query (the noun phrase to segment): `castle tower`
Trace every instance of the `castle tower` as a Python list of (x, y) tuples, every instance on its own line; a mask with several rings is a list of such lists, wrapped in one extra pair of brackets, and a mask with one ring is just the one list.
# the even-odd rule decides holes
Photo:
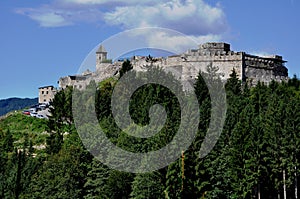
[(53, 86), (44, 86), (39, 88), (39, 103), (47, 103), (51, 102), (54, 98), (55, 95), (57, 91)]
[(211, 52), (215, 54), (215, 53), (220, 52), (225, 53), (231, 51), (230, 48), (230, 44), (225, 43), (221, 42), (206, 42), (208, 43), (201, 44), (199, 47), (199, 49), (203, 52)]
[(107, 60), (107, 52), (104, 47), (103, 45), (100, 45), (97, 51), (96, 52), (96, 64), (98, 65), (106, 60)]

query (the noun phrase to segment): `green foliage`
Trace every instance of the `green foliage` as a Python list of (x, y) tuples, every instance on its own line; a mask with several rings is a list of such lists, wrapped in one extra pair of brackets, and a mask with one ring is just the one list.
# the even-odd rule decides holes
[(46, 131), (47, 127), (47, 121), (43, 119), (40, 119), (28, 116), (23, 114), (19, 112), (13, 114), (8, 116), (7, 118), (0, 120), (0, 130), (1, 132), (1, 128), (5, 133), (5, 131), (9, 131), (15, 141), (14, 146), (19, 147), (21, 147), (23, 142), (25, 141), (25, 137), (27, 137), (32, 141), (33, 145), (37, 145), (44, 144), (47, 136), (44, 132)]
[(94, 158), (90, 166), (89, 170), (87, 174), (87, 179), (85, 184), (84, 187), (86, 191), (86, 195), (83, 197), (86, 199), (92, 199), (109, 198), (107, 191), (106, 193), (107, 183), (110, 173), (110, 169)]
[(38, 103), (38, 98), (31, 99), (27, 98), (23, 99), (19, 98), (10, 98), (8, 99), (4, 99), (0, 100), (0, 116), (5, 115), (5, 114), (15, 110), (20, 110), (30, 106), (34, 105)]
[(82, 150), (76, 146), (72, 146), (68, 148), (63, 148), (59, 153), (52, 155), (43, 165), (35, 175), (33, 175), (30, 187), (32, 195), (29, 195), (33, 198), (83, 198), (83, 186), (85, 182), (85, 169), (82, 165), (81, 158), (82, 154)]
[(111, 59), (107, 59), (105, 60), (104, 60), (100, 63), (110, 63), (111, 65), (112, 61)]
[(136, 175), (132, 183), (132, 191), (130, 195), (132, 199), (142, 199), (146, 198), (151, 199), (164, 199), (165, 197), (164, 193), (163, 192), (164, 189), (163, 178), (159, 172), (155, 171), (154, 172)]
[(227, 80), (226, 85), (226, 90), (228, 94), (230, 92), (235, 95), (239, 95), (241, 92), (241, 81), (238, 79), (237, 74), (234, 68), (233, 69), (231, 75), (230, 73), (230, 78)]
[(62, 146), (63, 142), (63, 133), (68, 132), (72, 129), (68, 128), (73, 124), (72, 102), (73, 88), (71, 87), (67, 87), (66, 90), (62, 90), (57, 93), (52, 101), (51, 101), (50, 105), (50, 110), (51, 116), (50, 116), (47, 124), (48, 128), (49, 129), (47, 129), (50, 135), (47, 139), (46, 142), (47, 146), (46, 150), (47, 154), (58, 153)]
[(105, 190), (104, 192), (107, 193), (108, 198), (115, 199), (122, 199), (129, 198), (131, 191), (132, 191), (131, 186), (132, 182), (134, 178), (134, 174), (123, 172), (112, 170), (109, 174), (105, 187), (104, 186)]
[(120, 74), (120, 78), (127, 72), (132, 69), (133, 69), (133, 67), (129, 60), (125, 60), (127, 61), (124, 61), (121, 68), (119, 72)]
[[(169, 89), (160, 85), (146, 84), (134, 92), (129, 102), (129, 111), (132, 119), (138, 126), (130, 125), (121, 130), (116, 124), (111, 109), (111, 99), (117, 80), (112, 78), (99, 83), (91, 82), (86, 92), (75, 90), (68, 88), (58, 93), (53, 101), (51, 110), (52, 116), (49, 121), (28, 117), (19, 113), (13, 114), (0, 121), (0, 198), (84, 198), (88, 199), (105, 198), (130, 198), (134, 199), (153, 198), (283, 198), (283, 186), (286, 187), (287, 198), (295, 198), (295, 188), (299, 182), (300, 132), (300, 81), (295, 77), (285, 83), (272, 82), (268, 85), (259, 84), (252, 88), (242, 85), (234, 70), (226, 83), (227, 113), (222, 133), (212, 151), (204, 158), (199, 158), (199, 151), (210, 127), (212, 105), (219, 106), (212, 103), (209, 88), (214, 84), (220, 87), (217, 70), (211, 64), (208, 68), (209, 74), (200, 73), (195, 83), (195, 92), (197, 96), (201, 116), (196, 137), (190, 147), (169, 166), (154, 172), (133, 174), (114, 170), (103, 164), (112, 161), (118, 162), (121, 168), (128, 159), (115, 159), (112, 151), (93, 158), (83, 145), (80, 139), (90, 139), (90, 148), (107, 147), (101, 144), (95, 125), (89, 120), (93, 118), (89, 114), (80, 126), (81, 130), (94, 133), (90, 138), (80, 138), (76, 130), (72, 113), (73, 93), (83, 102), (77, 107), (79, 114), (89, 110), (95, 110), (99, 123), (105, 134), (115, 145), (127, 151), (143, 153), (157, 150), (173, 140), (180, 124), (181, 112), (179, 101)], [(142, 132), (142, 127), (150, 123), (149, 111), (154, 104), (160, 104), (165, 110), (167, 114), (166, 122), (159, 132), (150, 138), (139, 138), (125, 133), (134, 130), (137, 136)], [(128, 60), (122, 68), (122, 76), (132, 68)], [(134, 164), (142, 168), (154, 162), (143, 160)], [(174, 77), (165, 74), (163, 81), (176, 83)], [(46, 151), (34, 149), (34, 146), (47, 143)], [(147, 74), (134, 73), (135, 78), (148, 79)], [(163, 75), (161, 69), (148, 67), (154, 73)], [(117, 108), (124, 108), (121, 101)], [(148, 63), (156, 61), (148, 57)], [(129, 89), (129, 84), (122, 89)]]

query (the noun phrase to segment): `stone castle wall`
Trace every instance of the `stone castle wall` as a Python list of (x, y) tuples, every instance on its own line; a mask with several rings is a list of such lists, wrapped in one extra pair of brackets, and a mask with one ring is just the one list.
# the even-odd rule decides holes
[[(256, 85), (259, 80), (267, 84), (273, 80), (278, 81), (286, 81), (288, 78), (288, 71), (284, 64), (285, 62), (282, 57), (277, 55), (268, 57), (261, 57), (248, 54), (244, 52), (237, 52), (231, 51), (229, 44), (223, 43), (206, 43), (201, 45), (200, 45), (198, 49), (191, 49), (184, 53), (178, 55), (170, 56), (165, 58), (161, 57), (155, 58), (150, 61), (147, 57), (137, 56), (132, 57), (131, 62), (135, 71), (146, 71), (149, 65), (158, 66), (167, 71), (171, 71), (177, 77), (185, 81), (195, 80), (199, 73), (199, 71), (207, 72), (206, 69), (208, 65), (212, 64), (213, 67), (217, 67), (220, 78), (224, 80), (228, 79), (234, 68), (240, 80)], [(68, 76), (59, 79), (59, 88), (64, 88), (67, 86), (72, 86), (79, 89), (84, 89), (92, 79), (98, 82), (110, 77), (117, 76), (122, 65), (121, 61), (110, 63), (103, 62), (104, 57), (106, 59), (107, 52), (104, 51), (104, 47), (100, 46), (96, 54), (96, 71), (92, 73), (83, 74), (75, 76)]]
[(256, 56), (245, 54), (244, 61), (244, 72), (248, 82), (252, 82), (252, 84), (256, 85), (258, 81), (263, 82), (267, 84), (271, 82), (272, 80), (279, 81), (284, 81), (288, 80), (288, 71), (286, 67), (284, 65), (285, 61), (284, 60), (283, 61), (281, 56), (265, 57), (264, 58)]
[(54, 98), (55, 95), (57, 91), (53, 86), (43, 86), (45, 87), (40, 87), (39, 90), (39, 95), (38, 102), (41, 103), (47, 103), (51, 102)]

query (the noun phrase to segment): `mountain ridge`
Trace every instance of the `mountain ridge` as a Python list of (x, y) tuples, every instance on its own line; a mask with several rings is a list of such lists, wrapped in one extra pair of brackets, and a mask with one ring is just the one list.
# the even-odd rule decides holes
[(38, 103), (38, 98), (24, 98), (13, 97), (5, 99), (0, 99), (0, 116), (2, 116), (8, 113), (9, 112), (16, 110), (20, 110)]

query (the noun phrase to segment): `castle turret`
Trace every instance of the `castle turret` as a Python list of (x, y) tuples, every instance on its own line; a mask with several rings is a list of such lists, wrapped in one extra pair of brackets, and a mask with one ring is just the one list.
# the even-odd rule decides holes
[(107, 60), (107, 52), (104, 47), (103, 45), (100, 45), (97, 51), (96, 52), (96, 61), (97, 65)]
[(230, 44), (225, 43), (221, 42), (207, 42), (209, 43), (205, 43), (199, 46), (199, 49), (202, 51), (207, 51), (215, 53), (216, 52), (229, 52), (230, 50)]

